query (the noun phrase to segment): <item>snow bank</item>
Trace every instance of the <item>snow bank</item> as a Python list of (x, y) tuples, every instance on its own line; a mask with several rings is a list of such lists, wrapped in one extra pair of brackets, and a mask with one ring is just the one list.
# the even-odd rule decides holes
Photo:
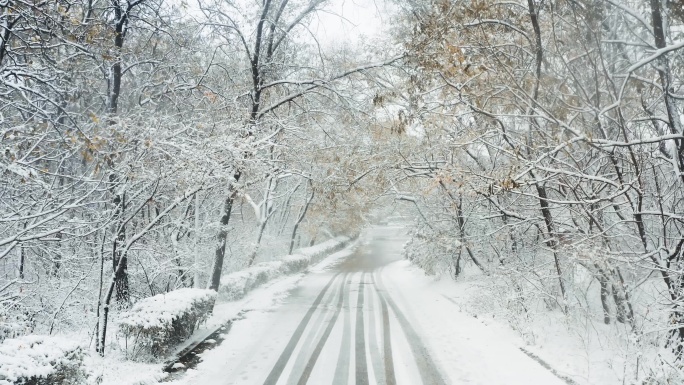
[(80, 384), (85, 383), (86, 374), (82, 365), (84, 353), (77, 343), (63, 338), (33, 335), (12, 339), (6, 339), (0, 346), (0, 385), (20, 384), (24, 385), (71, 384)]
[(219, 292), (220, 299), (231, 301), (238, 300), (242, 298), (254, 289), (279, 276), (297, 273), (304, 270), (309, 266), (318, 262), (325, 257), (342, 249), (351, 243), (351, 238), (340, 236), (313, 246), (296, 250), (295, 254), (286, 256), (277, 261), (261, 263), (247, 269), (226, 275), (222, 277)]
[(188, 338), (194, 331), (198, 324), (205, 321), (211, 313), (217, 294), (211, 290), (185, 288), (143, 299), (135, 304), (131, 310), (124, 312), (118, 322), (119, 334), (125, 338), (127, 353), (131, 359), (146, 360), (165, 356), (174, 345)]

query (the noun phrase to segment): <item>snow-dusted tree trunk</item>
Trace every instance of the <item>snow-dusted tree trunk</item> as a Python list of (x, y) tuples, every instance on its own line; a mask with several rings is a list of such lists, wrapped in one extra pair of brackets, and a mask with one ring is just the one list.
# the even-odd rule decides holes
[(216, 238), (216, 244), (215, 253), (212, 266), (210, 273), (210, 280), (208, 286), (209, 289), (217, 291), (220, 285), (220, 281), (222, 273), (225, 256), (227, 236), (228, 236), (228, 225), (235, 200), (237, 197), (238, 193), (236, 185), (241, 175), (240, 173), (236, 173), (234, 181), (229, 187), (229, 194), (225, 199), (222, 208), (222, 213), (220, 221), (220, 228)]
[(193, 286), (196, 288), (201, 288), (201, 284), (200, 281), (201, 277), (200, 270), (201, 266), (200, 259), (199, 237), (200, 229), (200, 202), (199, 193), (196, 193), (194, 201), (194, 257), (194, 267)]
[(290, 243), (289, 247), (288, 254), (292, 254), (295, 245), (295, 241), (297, 234), (298, 229), (300, 225), (304, 219), (309, 208), (315, 196), (315, 190), (310, 179), (309, 184), (311, 189), (311, 193), (307, 199), (298, 218), (293, 228), (292, 233), (290, 237)]

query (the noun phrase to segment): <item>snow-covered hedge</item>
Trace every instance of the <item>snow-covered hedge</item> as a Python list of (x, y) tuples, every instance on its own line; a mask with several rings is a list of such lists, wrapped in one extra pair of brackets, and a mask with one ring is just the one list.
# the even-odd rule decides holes
[(280, 262), (281, 264), (280, 271), (284, 274), (293, 274), (302, 271), (308, 267), (311, 263), (311, 257), (301, 254), (294, 254), (287, 256), (283, 257)]
[(148, 360), (165, 356), (175, 345), (190, 337), (198, 325), (207, 319), (211, 313), (216, 297), (216, 291), (201, 289), (185, 288), (147, 298), (136, 303), (131, 310), (123, 313), (118, 322), (119, 334), (125, 338), (127, 351), (130, 358), (137, 360)]
[(86, 379), (86, 373), (83, 368), (82, 362), (85, 354), (77, 343), (63, 338), (33, 335), (4, 340), (0, 346), (0, 385), (51, 385), (84, 384)]
[(311, 260), (310, 264), (316, 263), (331, 254), (341, 250), (347, 246), (351, 241), (350, 237), (340, 236), (329, 240), (313, 246), (296, 250), (294, 255), (298, 254), (308, 256)]
[(296, 250), (295, 254), (286, 256), (277, 261), (261, 263), (247, 269), (226, 275), (222, 277), (219, 292), (220, 297), (225, 300), (237, 300), (242, 298), (251, 291), (278, 276), (283, 275), (292, 274), (303, 271), (310, 265), (318, 262), (325, 257), (342, 249), (350, 243), (351, 239), (348, 237), (338, 237), (313, 246)]
[(282, 274), (282, 262), (277, 261), (275, 262), (267, 262), (258, 264), (250, 268), (226, 275), (221, 278), (220, 293), (221, 298), (227, 300), (237, 300), (242, 298), (250, 291), (257, 287)]

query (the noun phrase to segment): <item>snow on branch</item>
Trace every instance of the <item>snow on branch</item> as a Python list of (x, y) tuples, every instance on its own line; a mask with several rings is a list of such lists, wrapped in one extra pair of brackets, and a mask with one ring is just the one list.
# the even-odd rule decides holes
[(631, 66), (627, 69), (627, 73), (631, 73), (635, 71), (645, 65), (655, 60), (668, 53), (679, 49), (684, 48), (684, 40), (669, 46), (667, 46), (657, 50), (651, 55), (639, 61)]
[[(403, 54), (381, 62), (368, 64), (353, 68), (325, 79), (315, 80), (309, 80), (299, 81), (299, 84), (308, 86), (300, 90), (291, 93), (275, 101), (270, 105), (258, 111), (257, 116), (261, 117), (286, 103), (298, 98), (306, 93), (322, 86), (347, 77), (353, 74), (362, 73), (365, 71), (391, 65), (407, 56)], [(273, 83), (275, 84), (265, 86), (273, 86), (281, 83)], [(293, 81), (288, 81), (288, 83), (293, 83)]]

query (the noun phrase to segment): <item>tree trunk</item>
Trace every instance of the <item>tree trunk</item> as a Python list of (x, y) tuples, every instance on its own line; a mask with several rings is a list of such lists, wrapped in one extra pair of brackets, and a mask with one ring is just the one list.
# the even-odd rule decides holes
[(546, 242), (552, 250), (556, 272), (557, 272), (559, 285), (561, 292), (563, 303), (563, 309), (567, 314), (567, 296), (562, 274), (562, 270), (559, 259), (558, 250), (558, 243), (555, 238), (555, 232), (553, 223), (553, 219), (548, 202), (548, 197), (545, 188), (540, 185), (536, 180), (536, 177), (532, 176), (535, 180), (535, 185), (539, 198), (540, 206), (547, 230), (547, 237)]
[[(567, 298), (559, 258), (554, 232), (553, 219), (550, 209), (546, 188), (541, 185), (533, 172), (530, 173), (535, 182), (534, 184), (539, 197), (540, 206), (544, 220), (547, 229), (548, 237), (546, 241), (552, 249), (555, 267), (558, 275), (559, 285), (563, 301), (563, 310), (567, 313)], [(535, 104), (538, 97), (541, 78), (541, 69), (543, 58), (543, 51), (541, 33), (538, 11), (535, 6), (534, 0), (527, 0), (530, 19), (534, 31), (535, 39), (535, 81), (532, 98)], [(539, 127), (539, 124), (530, 116), (530, 125)], [(530, 142), (527, 147), (529, 152)], [(534, 112), (534, 106), (530, 109)], [(532, 116), (535, 114), (531, 113), (528, 115)]]
[[(23, 243), (24, 242), (20, 242), (19, 245), (19, 277), (20, 279), (24, 279), (25, 274), (26, 252), (26, 248)], [(28, 222), (24, 222), (24, 227), (23, 225), (24, 231), (27, 228)]]
[(465, 240), (465, 224), (462, 211), (462, 198), (460, 195), (458, 200), (455, 198), (442, 181), (438, 182), (442, 188), (447, 194), (453, 203), (456, 207), (456, 211), (457, 221), (459, 228), (459, 237), (461, 244), (460, 248), (465, 248), (468, 254), (471, 259), (480, 270), (486, 275), (488, 275), (487, 271), (474, 254), (466, 243)]
[(300, 223), (302, 222), (315, 195), (315, 191), (311, 185), (312, 190), (311, 194), (304, 207), (302, 212), (294, 226), (293, 231), (291, 237), (289, 249), (288, 254), (292, 254), (294, 248), (295, 240)]
[(269, 215), (267, 214), (266, 218), (264, 218), (261, 222), (259, 226), (257, 238), (255, 245), (250, 256), (248, 260), (247, 267), (251, 267), (256, 259), (259, 249), (261, 240), (263, 236), (265, 230)]
[(217, 238), (217, 242), (214, 259), (212, 267), (211, 277), (208, 288), (215, 291), (218, 291), (220, 285), (220, 281), (225, 255), (226, 243), (228, 231), (228, 225), (235, 200), (237, 196), (237, 188), (235, 184), (238, 182), (241, 176), (241, 172), (237, 172), (234, 176), (235, 181), (229, 188), (229, 193), (226, 199), (225, 198), (222, 216), (220, 220), (220, 229)]
[[(247, 267), (251, 267), (253, 264), (257, 256), (265, 229), (270, 218), (273, 213), (272, 197), (274, 192), (277, 188), (278, 182), (272, 175), (269, 180), (267, 189), (263, 201), (263, 206), (261, 210), (259, 210), (260, 221), (255, 244), (248, 260)], [(273, 150), (273, 146), (271, 146), (271, 156)]]
[(55, 247), (54, 257), (53, 260), (52, 274), (54, 277), (58, 277), (62, 262), (61, 245), (63, 236), (61, 231), (55, 234), (55, 236), (57, 239), (57, 244)]
[(625, 304), (625, 300), (616, 284), (612, 282), (611, 287), (612, 291), (613, 299), (616, 305), (616, 320), (621, 323), (626, 323), (628, 319), (628, 315), (627, 310)]
[[(671, 71), (667, 55), (662, 55), (659, 59), (659, 64), (657, 68), (663, 91), (663, 96), (668, 118), (668, 126), (672, 134), (683, 134), (681, 119), (679, 111), (676, 104), (676, 100), (670, 94), (674, 92), (672, 84), (673, 84)], [(656, 47), (661, 49), (666, 47), (665, 24), (662, 15), (661, 4), (661, 0), (650, 0), (652, 21)], [(684, 184), (684, 144), (681, 138), (674, 140), (675, 148), (673, 156), (677, 162), (680, 179)]]
[(114, 39), (115, 53), (116, 57), (114, 59), (115, 61), (112, 66), (109, 81), (108, 88), (107, 112), (112, 116), (118, 114), (118, 102), (120, 94), (122, 77), (121, 52), (124, 43), (124, 39), (127, 31), (128, 15), (131, 9), (123, 9), (123, 5), (117, 5), (114, 6), (115, 20), (115, 34)]
[(116, 277), (123, 271), (128, 252), (133, 245), (146, 234), (164, 217), (172, 210), (185, 200), (202, 189), (201, 186), (196, 189), (184, 195), (171, 204), (146, 225), (142, 230), (135, 235), (131, 236), (121, 253), (121, 257), (117, 266), (115, 266), (113, 279), (111, 280), (103, 302), (103, 306), (102, 327), (97, 345), (99, 348), (100, 355), (104, 355), (106, 336), (108, 325), (108, 317), (112, 298), (113, 298), (116, 286)]
[(103, 286), (104, 272), (105, 258), (104, 247), (106, 236), (106, 230), (102, 233), (104, 233), (101, 244), (100, 256), (99, 279), (99, 285), (96, 312), (97, 321), (95, 331), (96, 329), (96, 351), (102, 356), (104, 356), (104, 339), (101, 340), (101, 336), (105, 335), (100, 328), (100, 311), (102, 303), (102, 292)]
[(617, 284), (614, 284), (613, 289), (615, 291), (618, 293), (618, 297), (621, 302), (621, 304), (625, 310), (625, 313), (627, 318), (627, 322), (634, 328), (634, 312), (633, 308), (628, 291), (626, 289), (623, 276), (619, 268), (615, 267), (613, 272), (614, 276), (617, 276), (618, 280)]
[(461, 267), (461, 263), (463, 246), (462, 244), (457, 254), (456, 253), (456, 258), (452, 258), (453, 262), (454, 269), (453, 274), (453, 279), (456, 279), (461, 273), (462, 272)]
[(610, 307), (608, 299), (610, 295), (610, 288), (608, 279), (605, 275), (603, 270), (596, 263), (595, 266), (598, 272), (597, 276), (600, 286), (600, 296), (604, 317), (604, 324), (610, 324), (611, 320)]
[(199, 227), (200, 229), (199, 210), (200, 206), (199, 199), (199, 192), (195, 196), (194, 228), (195, 232), (194, 245), (194, 267), (193, 286), (196, 288), (200, 288), (200, 266), (199, 243)]
[[(112, 251), (113, 271), (115, 272), (116, 294), (116, 301), (121, 308), (127, 307), (130, 301), (129, 286), (127, 271), (127, 257), (122, 252), (122, 248), (126, 241), (126, 236), (124, 216), (125, 210), (125, 194), (116, 194), (113, 201), (116, 206), (115, 218), (117, 219), (116, 237), (113, 243)], [(119, 265), (123, 268), (118, 269)]]
[(289, 195), (283, 207), (283, 213), (280, 218), (280, 222), (281, 226), (279, 232), (278, 231), (278, 236), (282, 235), (282, 233), (284, 230), (286, 226), (290, 211), (290, 203), (292, 198), (301, 185), (301, 183), (299, 183), (293, 190)]
[(20, 279), (24, 279), (25, 261), (25, 257), (26, 253), (25, 248), (23, 244), (20, 244), (19, 247), (20, 258), (19, 259), (19, 277)]
[[(115, 238), (113, 244), (113, 255), (112, 260), (115, 273), (116, 293), (116, 300), (120, 307), (127, 307), (130, 301), (128, 278), (127, 273), (127, 259), (125, 255), (122, 255), (120, 248), (126, 241), (125, 232), (125, 226), (123, 217), (125, 210), (125, 193), (114, 193), (113, 203), (116, 207), (115, 217), (118, 222)], [(115, 23), (115, 34), (114, 38), (115, 54), (115, 61), (112, 66), (108, 82), (108, 89), (107, 112), (110, 118), (109, 124), (113, 126), (116, 122), (111, 118), (118, 113), (118, 100), (120, 95), (122, 78), (121, 53), (127, 28), (128, 14), (131, 9), (124, 9), (122, 4), (114, 3)], [(110, 177), (110, 182), (116, 182), (116, 177), (113, 173)], [(117, 266), (123, 267), (118, 270)]]

